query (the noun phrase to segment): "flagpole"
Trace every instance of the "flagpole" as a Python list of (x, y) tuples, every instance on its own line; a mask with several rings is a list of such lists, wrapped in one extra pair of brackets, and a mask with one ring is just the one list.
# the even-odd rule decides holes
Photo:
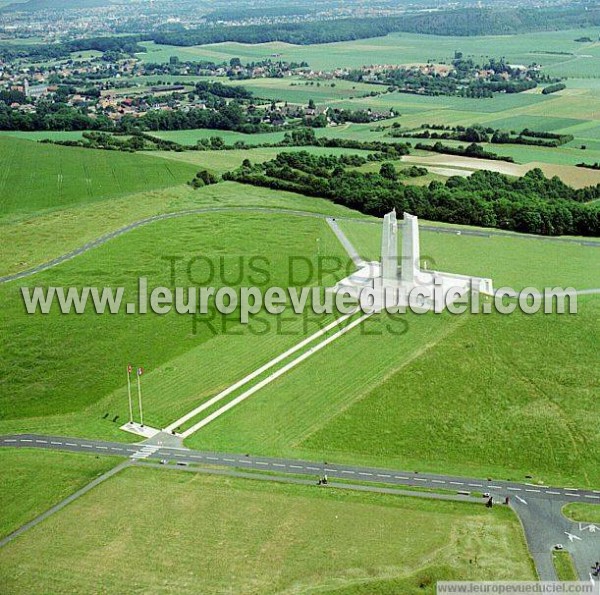
[(133, 408), (132, 404), (131, 385), (130, 378), (131, 370), (131, 366), (129, 365), (127, 369), (127, 377), (128, 391), (129, 413), (129, 424), (133, 423)]
[(140, 417), (140, 426), (144, 426), (143, 420), (142, 399), (140, 376), (139, 370), (138, 369), (137, 377), (138, 399), (139, 403)]

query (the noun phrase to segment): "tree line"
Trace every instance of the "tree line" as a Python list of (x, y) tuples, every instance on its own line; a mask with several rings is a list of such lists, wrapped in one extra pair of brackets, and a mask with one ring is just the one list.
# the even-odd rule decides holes
[(322, 197), (371, 215), (381, 216), (393, 208), (401, 212), (408, 211), (422, 218), (458, 224), (479, 226), (546, 235), (569, 235), (600, 236), (600, 205), (591, 201), (600, 198), (600, 185), (581, 189), (572, 189), (556, 177), (548, 180), (540, 169), (533, 169), (524, 176), (516, 179), (495, 172), (477, 171), (467, 178), (450, 177), (445, 184), (433, 180), (427, 187), (398, 183), (387, 169), (377, 173), (361, 172), (346, 166), (340, 158), (331, 158), (326, 162), (320, 157), (301, 152), (279, 154), (276, 159), (260, 164), (251, 164), (247, 159), (240, 168), (226, 174), (223, 178), (250, 184)]

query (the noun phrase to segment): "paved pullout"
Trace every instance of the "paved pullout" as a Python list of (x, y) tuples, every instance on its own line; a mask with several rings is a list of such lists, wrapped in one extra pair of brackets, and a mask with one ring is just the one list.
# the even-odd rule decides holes
[[(227, 212), (256, 212), (323, 219), (342, 220), (349, 220), (365, 224), (380, 225), (380, 222), (356, 217), (332, 217), (328, 215), (295, 210), (263, 207), (203, 207), (205, 208), (192, 209), (155, 215), (136, 221), (93, 240), (69, 252), (49, 261), (23, 271), (0, 277), (0, 284), (28, 277), (54, 267), (135, 229), (154, 222), (193, 215)], [(467, 236), (486, 237), (498, 236), (547, 241), (573, 243), (587, 246), (600, 248), (600, 242), (596, 241), (571, 238), (531, 235), (492, 230), (462, 229), (429, 225), (419, 225), (421, 230), (455, 235), (459, 234)], [(600, 289), (590, 291), (600, 293)]]
[[(562, 516), (561, 509), (568, 502), (600, 503), (600, 491), (571, 488), (555, 488), (518, 482), (460, 477), (410, 471), (402, 471), (326, 462), (314, 462), (292, 459), (197, 451), (177, 446), (177, 437), (162, 433), (143, 443), (134, 444), (27, 434), (0, 437), (0, 447), (33, 448), (51, 449), (128, 457), (128, 462), (144, 460), (150, 462), (157, 460), (176, 463), (181, 469), (191, 465), (208, 465), (229, 468), (228, 473), (240, 473), (244, 476), (253, 476), (247, 472), (260, 471), (272, 473), (261, 478), (283, 481), (273, 473), (311, 476), (313, 481), (303, 480), (309, 484), (326, 474), (329, 478), (368, 482), (373, 485), (382, 484), (381, 490), (394, 490), (396, 485), (454, 491), (459, 495), (467, 496), (473, 492), (491, 494), (496, 502), (502, 502), (508, 495), (511, 504), (523, 523), (526, 537), (541, 580), (555, 580), (556, 576), (551, 562), (551, 548), (560, 542), (573, 556), (581, 580), (590, 580), (589, 568), (600, 556), (600, 527), (595, 531), (592, 525), (571, 522)], [(97, 485), (93, 482), (72, 496), (77, 497)], [(36, 524), (56, 511), (52, 509), (31, 523)], [(14, 533), (12, 539), (33, 525), (29, 523)], [(409, 492), (409, 495), (431, 496), (424, 492)], [(62, 501), (58, 509), (64, 507), (69, 501)], [(350, 489), (350, 484), (334, 484)], [(120, 470), (121, 466), (113, 469), (112, 474)]]

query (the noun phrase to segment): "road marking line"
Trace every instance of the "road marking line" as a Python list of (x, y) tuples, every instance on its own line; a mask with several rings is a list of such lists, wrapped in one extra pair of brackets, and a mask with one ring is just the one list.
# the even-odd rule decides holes
[(239, 459), (238, 462), (240, 463), (251, 464), (251, 461), (243, 459)]
[(432, 483), (434, 483), (445, 484), (446, 482), (441, 480), (431, 479)]
[(395, 479), (406, 480), (410, 479), (409, 478), (404, 476), (394, 476)]
[(507, 487), (507, 490), (516, 491), (521, 491), (521, 488), (509, 487)]
[(481, 484), (477, 484), (469, 483), (468, 485), (471, 487), (483, 487), (483, 485)]
[(33, 441), (30, 439), (22, 439), (21, 442), (24, 442), (29, 443)]
[(286, 465), (281, 463), (273, 463), (273, 466), (280, 467), (286, 467)]
[(423, 478), (412, 478), (416, 481), (420, 481), (424, 482), (428, 481), (427, 479)]
[(391, 476), (392, 475), (379, 473), (377, 475), (380, 477), (390, 478)]
[(514, 497), (522, 503), (525, 504), (527, 504), (526, 500), (525, 500), (519, 496), (517, 495)]
[(78, 444), (66, 442), (65, 445), (75, 447), (79, 446)]
[(572, 493), (566, 493), (563, 495), (571, 497), (581, 497), (581, 495), (580, 494)]
[(578, 491), (577, 488), (562, 488), (566, 491)]
[(82, 444), (79, 446), (86, 448), (92, 448), (92, 445), (86, 444)]
[(122, 453), (123, 449), (121, 448), (113, 447), (109, 448), (114, 451), (121, 451)]
[(353, 471), (346, 470), (342, 470), (342, 473), (351, 474), (355, 474), (355, 472)]
[(363, 472), (359, 472), (359, 475), (366, 476), (372, 476), (373, 474), (374, 473)]
[(502, 489), (501, 486), (493, 485), (488, 485), (488, 488), (495, 489)]
[(235, 462), (235, 460), (230, 458), (224, 458), (223, 461), (230, 462)]
[(6, 439), (3, 441), (9, 443), (17, 442), (17, 440), (15, 439)]
[(266, 466), (270, 464), (267, 462), (260, 461), (256, 461), (255, 464), (258, 465), (264, 465)]
[(216, 461), (220, 460), (216, 457), (208, 456), (205, 458), (208, 460), (212, 460)]
[(556, 491), (552, 491), (546, 490), (547, 495), (548, 494), (555, 495), (560, 495), (560, 492)]
[(301, 469), (304, 467), (297, 465), (289, 465), (290, 468)]
[(450, 484), (457, 485), (464, 485), (464, 483), (463, 482), (449, 481)]
[(108, 447), (104, 446), (97, 446), (98, 449), (108, 450)]
[[(36, 443), (42, 443), (46, 444), (49, 443), (45, 440), (36, 440)], [(51, 443), (54, 444), (56, 443)]]
[(594, 499), (600, 499), (600, 496), (590, 495), (586, 495), (583, 497)]
[(539, 493), (542, 491), (538, 489), (525, 489), (526, 492), (530, 492)]
[(306, 469), (314, 471), (319, 471), (320, 469), (316, 467), (308, 467), (307, 465)]

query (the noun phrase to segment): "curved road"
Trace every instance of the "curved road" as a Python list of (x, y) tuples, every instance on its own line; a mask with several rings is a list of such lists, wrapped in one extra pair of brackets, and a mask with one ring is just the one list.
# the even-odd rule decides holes
[[(28, 277), (54, 267), (135, 229), (154, 222), (193, 215), (226, 212), (258, 212), (324, 219), (350, 220), (366, 224), (379, 224), (379, 221), (372, 221), (351, 217), (335, 217), (319, 213), (270, 207), (205, 207), (156, 215), (141, 219), (91, 241), (69, 252), (49, 261), (23, 271), (0, 277), (0, 284)], [(458, 229), (426, 225), (420, 225), (420, 229), (440, 233), (481, 237), (488, 237), (497, 236), (571, 243), (600, 248), (600, 242), (557, 237), (519, 234), (512, 232), (505, 232), (493, 230)], [(586, 290), (600, 293), (600, 289), (596, 290)]]

